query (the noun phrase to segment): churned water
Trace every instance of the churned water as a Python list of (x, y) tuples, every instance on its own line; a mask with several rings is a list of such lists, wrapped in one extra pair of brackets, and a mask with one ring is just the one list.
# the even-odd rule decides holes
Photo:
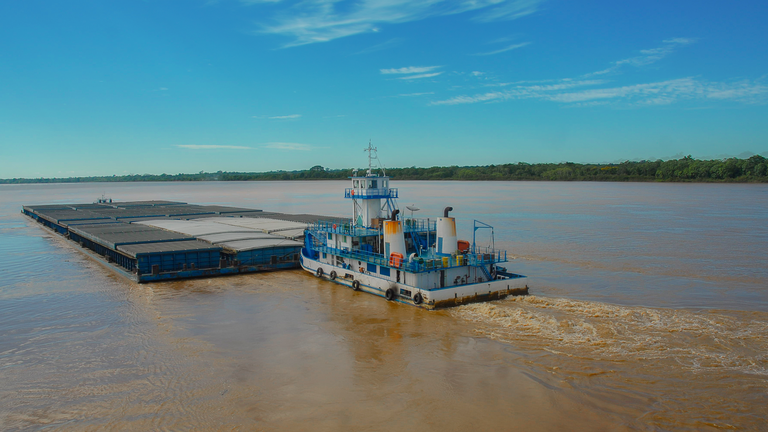
[(509, 250), (509, 270), (529, 275), (532, 295), (432, 312), (395, 304), (318, 279), (300, 270), (140, 285), (116, 276), (63, 239), (20, 215), (21, 204), (90, 202), (104, 193), (116, 200), (170, 199), (194, 203), (245, 206), (274, 211), (346, 215), (351, 205), (341, 195), (345, 182), (214, 183), (0, 185), (0, 430), (126, 430), (607, 430), (766, 430), (768, 409), (768, 185), (484, 182), (393, 182), (400, 189), (401, 207), (412, 203), (421, 208), (414, 216), (438, 216), (447, 205), (455, 208), (460, 238), (472, 240), (474, 218), (496, 227), (493, 240), (486, 229), (476, 231), (477, 242)]

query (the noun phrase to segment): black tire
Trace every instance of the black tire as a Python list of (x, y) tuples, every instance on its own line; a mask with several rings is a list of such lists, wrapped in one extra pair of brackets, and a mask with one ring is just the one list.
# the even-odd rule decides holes
[(330, 280), (334, 280), (337, 276), (337, 273), (335, 271), (331, 271), (329, 275)]
[(390, 288), (386, 290), (385, 295), (386, 300), (390, 301), (394, 300), (395, 296), (395, 290), (392, 288)]
[(319, 267), (316, 272), (317, 277), (322, 277), (324, 273), (323, 269), (320, 267)]
[(360, 282), (358, 280), (354, 280), (352, 283), (352, 286), (353, 290), (358, 291), (360, 288)]
[(414, 304), (418, 305), (423, 303), (423, 298), (421, 294), (420, 293), (416, 293), (413, 298), (413, 300)]

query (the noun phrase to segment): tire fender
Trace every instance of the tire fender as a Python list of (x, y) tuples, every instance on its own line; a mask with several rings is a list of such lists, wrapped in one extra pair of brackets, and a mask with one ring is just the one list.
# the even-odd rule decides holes
[(388, 288), (385, 293), (385, 298), (389, 301), (390, 301), (394, 300), (395, 296), (395, 290), (392, 288)]

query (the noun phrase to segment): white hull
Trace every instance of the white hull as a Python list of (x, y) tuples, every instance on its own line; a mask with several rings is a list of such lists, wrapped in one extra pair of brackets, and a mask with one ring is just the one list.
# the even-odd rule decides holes
[[(386, 298), (386, 291), (392, 288), (396, 294), (391, 300), (428, 309), (453, 306), (461, 304), (505, 298), (509, 295), (523, 295), (528, 293), (528, 278), (523, 276), (515, 278), (501, 279), (469, 284), (451, 286), (440, 288), (425, 289), (388, 279), (379, 275), (373, 275), (358, 269), (344, 268), (312, 259), (302, 253), (300, 261), (303, 269), (321, 277), (351, 288), (357, 286), (359, 290)], [(419, 304), (415, 303), (414, 298), (418, 292), (424, 300)], [(415, 276), (410, 280), (417, 280)], [(332, 273), (336, 278), (331, 278)]]

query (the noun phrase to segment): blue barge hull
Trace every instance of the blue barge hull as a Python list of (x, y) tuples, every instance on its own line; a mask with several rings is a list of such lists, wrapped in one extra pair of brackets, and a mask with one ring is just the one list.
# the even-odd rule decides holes
[[(328, 217), (311, 215), (294, 215), (250, 209), (219, 206), (203, 206), (171, 201), (143, 201), (139, 202), (103, 202), (88, 204), (27, 205), (22, 207), (23, 214), (78, 246), (88, 255), (119, 274), (140, 283), (298, 268), (301, 243), (295, 234), (301, 229), (292, 229), (293, 237), (285, 238), (279, 229), (270, 234), (257, 228), (233, 228), (227, 222), (259, 225), (259, 220), (267, 224), (283, 221), (296, 228)], [(199, 236), (153, 226), (153, 221), (175, 221), (183, 227), (185, 223), (195, 223), (199, 226), (200, 221), (222, 227), (223, 231), (235, 231), (247, 239), (238, 241), (237, 234), (227, 242), (208, 241), (209, 237)], [(254, 233), (258, 233), (258, 244), (253, 244)]]

